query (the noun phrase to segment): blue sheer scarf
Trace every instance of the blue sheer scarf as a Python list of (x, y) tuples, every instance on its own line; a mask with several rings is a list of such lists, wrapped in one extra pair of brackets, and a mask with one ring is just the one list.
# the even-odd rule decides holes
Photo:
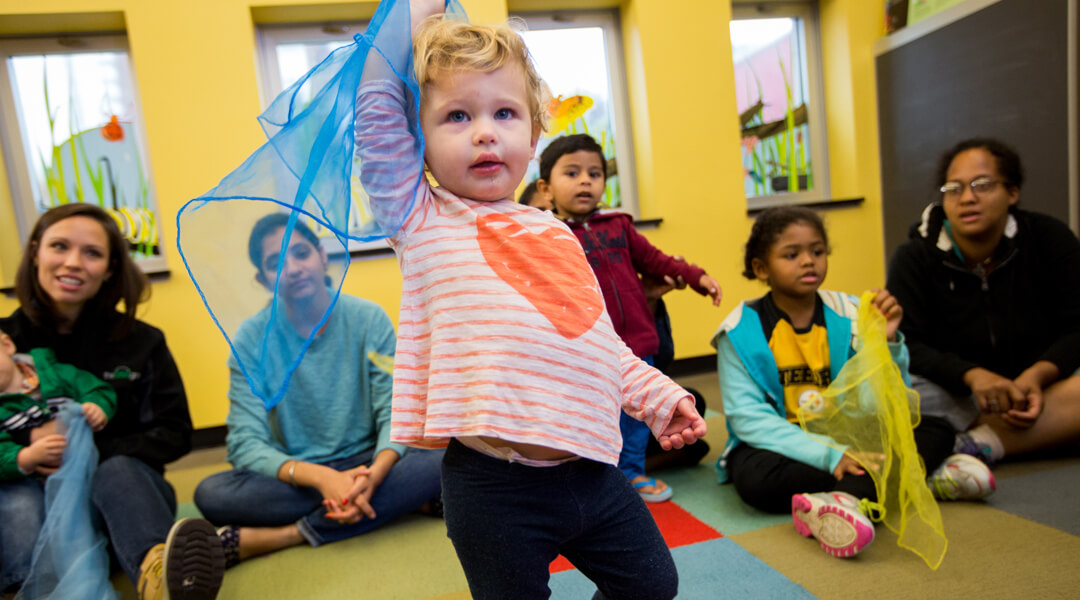
[(93, 433), (86, 422), (79, 404), (67, 401), (58, 408), (58, 416), (66, 430), (66, 444), (60, 469), (46, 479), (45, 490), (46, 518), (34, 547), (30, 573), (16, 596), (16, 600), (113, 600), (118, 598), (109, 580), (109, 558), (106, 548), (107, 540), (102, 531), (100, 519), (90, 502), (91, 483), (98, 464), (98, 452), (93, 439)]
[[(269, 140), (209, 192), (186, 203), (177, 214), (177, 245), (186, 268), (214, 322), (227, 339), (234, 359), (251, 389), (269, 410), (284, 398), (290, 378), (340, 296), (341, 278), (331, 288), (331, 301), (322, 318), (298, 350), (278, 343), (281, 321), (287, 319), (281, 298), (286, 251), (299, 220), (316, 232), (329, 258), (348, 268), (350, 243), (384, 239), (396, 233), (413, 206), (401, 205), (393, 215), (380, 214), (376, 221), (358, 176), (359, 165), (354, 153), (356, 93), (369, 57), (384, 62), (405, 87), (410, 125), (417, 140), (416, 155), (423, 157), (424, 145), (418, 114), (419, 88), (413, 70), (409, 4), (407, 0), (382, 0), (366, 31), (355, 36), (352, 43), (337, 49), (277, 97), (258, 119)], [(276, 280), (256, 284), (247, 246), (248, 235), (257, 219), (275, 211), (289, 214), (278, 259)], [(232, 340), (241, 323), (263, 308), (270, 310), (270, 319), (261, 330), (256, 356), (241, 356)], [(466, 18), (457, 0), (447, 1), (447, 18)], [(267, 367), (272, 362), (290, 364), (284, 372)], [(287, 354), (287, 361), (269, 359)]]

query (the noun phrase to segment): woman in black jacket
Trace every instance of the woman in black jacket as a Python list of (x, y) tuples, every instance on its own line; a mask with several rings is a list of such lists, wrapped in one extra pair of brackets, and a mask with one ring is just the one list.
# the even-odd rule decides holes
[(887, 285), (904, 308), (905, 318), (901, 327), (910, 350), (913, 387), (921, 394), (923, 414), (946, 417), (961, 434), (957, 446), (992, 462), (1005, 455), (1033, 451), (1080, 439), (1080, 378), (1075, 373), (1080, 365), (1080, 242), (1066, 226), (1052, 217), (1018, 209), (1023, 172), (1019, 157), (1008, 147), (992, 138), (962, 141), (943, 156), (939, 168), (941, 201), (927, 207), (908, 240), (896, 252), (890, 264)]
[[(224, 572), (221, 545), (212, 526), (198, 518), (175, 523), (176, 493), (163, 476), (165, 465), (190, 452), (192, 427), (182, 380), (161, 331), (135, 318), (136, 306), (149, 295), (148, 281), (128, 255), (128, 247), (110, 214), (92, 205), (77, 203), (53, 208), (41, 216), (30, 235), (16, 278), (16, 292), (21, 307), (8, 317), (0, 319), (0, 328), (21, 348), (51, 348), (59, 360), (89, 372), (112, 385), (117, 395), (117, 412), (105, 428), (94, 436), (100, 460), (92, 482), (91, 499), (102, 519), (114, 555), (143, 598), (161, 598), (166, 584), (173, 597), (214, 598)], [(26, 577), (34, 544), (44, 520), (44, 477), (56, 469), (44, 467), (35, 478), (0, 483), (0, 589), (10, 588)], [(33, 430), (26, 443), (47, 431)], [(116, 311), (122, 300), (123, 312)]]

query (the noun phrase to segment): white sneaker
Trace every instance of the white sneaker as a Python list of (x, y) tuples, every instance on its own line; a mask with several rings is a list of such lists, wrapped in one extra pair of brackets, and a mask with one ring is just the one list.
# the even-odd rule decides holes
[(936, 498), (943, 500), (975, 500), (987, 497), (996, 490), (996, 483), (993, 475), (988, 466), (978, 459), (968, 454), (960, 453), (948, 457), (936, 471), (930, 476), (928, 483)]
[(870, 545), (874, 538), (874, 526), (870, 519), (858, 509), (858, 499), (846, 492), (823, 492), (810, 494), (797, 494), (792, 497), (792, 508), (793, 522), (798, 532), (804, 536), (816, 538), (824, 551), (833, 556), (840, 557), (854, 556)]

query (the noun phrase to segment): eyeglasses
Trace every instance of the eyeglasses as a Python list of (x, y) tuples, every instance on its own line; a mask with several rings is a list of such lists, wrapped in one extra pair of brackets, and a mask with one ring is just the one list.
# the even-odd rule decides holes
[[(997, 179), (985, 176), (981, 176), (972, 180), (968, 185), (976, 195), (986, 193), (992, 191), (998, 184), (1002, 183), (1002, 179)], [(959, 181), (949, 181), (940, 187), (940, 192), (947, 197), (958, 197), (962, 195), (966, 184)]]

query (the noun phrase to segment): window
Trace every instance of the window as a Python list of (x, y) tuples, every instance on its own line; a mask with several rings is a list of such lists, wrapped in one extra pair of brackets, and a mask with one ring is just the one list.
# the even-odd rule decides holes
[(87, 36), (9, 40), (0, 41), (0, 105), (14, 109), (0, 111), (0, 128), (20, 236), (25, 239), (38, 216), (50, 208), (70, 202), (83, 202), (98, 205), (110, 212), (128, 240), (133, 257), (146, 272), (166, 270), (159, 237), (159, 213), (146, 157), (144, 133), (126, 40), (123, 36)]
[[(263, 107), (267, 107), (281, 92), (317, 65), (335, 49), (353, 43), (353, 35), (364, 32), (367, 22), (341, 22), (324, 25), (290, 25), (282, 26), (268, 25), (259, 27), (257, 34), (260, 60)], [(310, 100), (312, 90), (301, 90), (300, 100)]]
[[(268, 25), (260, 27), (257, 34), (259, 51), (262, 101), (264, 109), (283, 91), (326, 58), (335, 49), (353, 43), (353, 35), (364, 32), (367, 22), (353, 21), (318, 25)], [(329, 231), (313, 220), (306, 221), (319, 238), (324, 238), (326, 252), (330, 254), (340, 252), (341, 246)], [(348, 251), (359, 252), (384, 249), (388, 247), (385, 240), (366, 242), (348, 240)], [(350, 230), (361, 227), (360, 218), (365, 212), (355, 203), (350, 212)], [(304, 87), (298, 92), (298, 99), (302, 102), (308, 102), (317, 90)]]
[[(603, 146), (608, 163), (608, 178), (603, 205), (637, 215), (634, 166), (622, 53), (617, 13), (609, 11), (593, 12), (528, 13), (517, 15), (526, 21), (528, 29), (523, 36), (540, 76), (548, 85), (554, 98), (550, 109), (553, 114), (548, 133), (541, 137), (537, 150), (537, 157), (551, 140), (566, 133), (588, 133)], [(538, 162), (533, 162), (524, 180), (531, 181), (538, 177)]]
[(733, 7), (733, 19), (730, 24), (737, 102), (741, 132), (741, 153), (745, 191), (751, 210), (776, 205), (815, 202), (828, 199), (828, 172), (821, 74), (816, 15), (813, 6), (806, 4), (738, 4)]

